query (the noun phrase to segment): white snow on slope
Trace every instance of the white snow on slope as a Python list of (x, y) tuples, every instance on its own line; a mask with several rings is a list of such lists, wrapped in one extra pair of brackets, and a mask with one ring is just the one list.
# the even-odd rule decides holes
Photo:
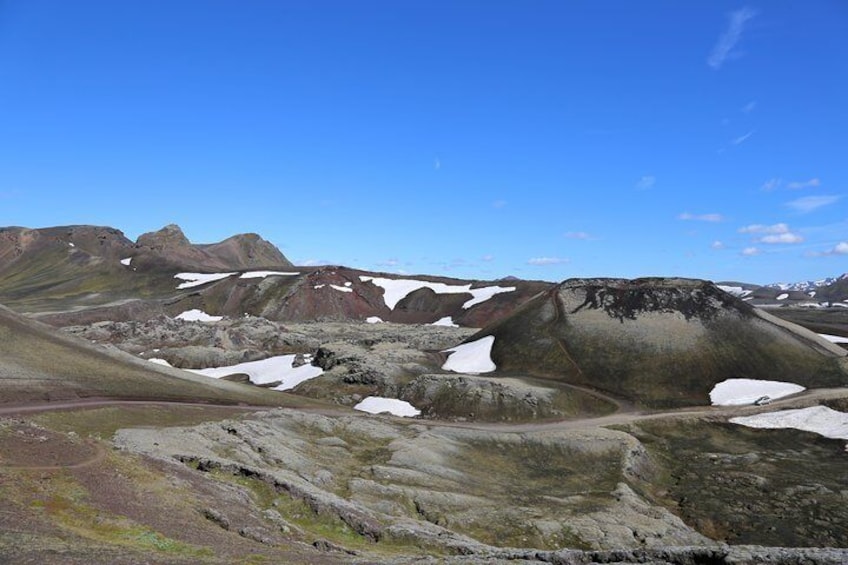
[(370, 282), (384, 289), (384, 300), (388, 308), (393, 310), (398, 303), (409, 294), (422, 288), (428, 288), (437, 294), (456, 294), (471, 293), (473, 297), (462, 305), (464, 310), (487, 300), (498, 293), (515, 291), (515, 287), (504, 287), (494, 286), (472, 289), (470, 283), (466, 285), (455, 285), (410, 279), (391, 279), (367, 276), (359, 276), (362, 282)]
[(440, 319), (429, 325), (437, 326), (454, 327), (460, 327), (454, 323), (451, 316), (447, 316)]
[(261, 278), (265, 278), (269, 276), (295, 276), (301, 274), (298, 272), (291, 272), (269, 271), (252, 271), (243, 273), (239, 278), (244, 279)]
[(787, 293), (782, 293), (775, 298), (778, 300), (784, 300), (789, 297), (789, 294)]
[(728, 293), (741, 298), (749, 295), (753, 292), (751, 290), (747, 290), (740, 286), (717, 285), (718, 288)]
[(828, 334), (817, 334), (821, 337), (833, 343), (848, 343), (848, 337), (839, 336)]
[(308, 364), (297, 367), (292, 366), (295, 356), (294, 354), (285, 355), (272, 357), (258, 361), (247, 362), (235, 365), (215, 368), (199, 369), (192, 369), (190, 372), (214, 378), (219, 378), (238, 373), (248, 374), (251, 382), (258, 385), (267, 384), (282, 381), (272, 389), (280, 391), (290, 389), (307, 380), (317, 377), (323, 373), (323, 369)]
[(130, 258), (125, 258), (120, 260), (120, 263), (125, 266), (129, 266), (131, 264), (132, 258), (133, 257), (128, 257)]
[(366, 322), (370, 324), (383, 323), (383, 320), (379, 317), (375, 316), (371, 316), (367, 318), (366, 317)]
[(352, 293), (354, 289), (347, 287), (349, 286), (342, 286), (331, 284), (330, 283), (330, 287), (338, 291)]
[(394, 415), (404, 417), (412, 417), (420, 415), (421, 411), (406, 401), (390, 398), (370, 396), (364, 399), (353, 407), (356, 410), (367, 412), (373, 414), (378, 414), (384, 412), (388, 412)]
[(776, 381), (745, 379), (728, 379), (715, 385), (710, 394), (710, 398), (713, 405), (723, 406), (752, 404), (762, 396), (767, 396), (771, 399), (775, 399), (804, 391), (805, 387), (792, 383)]
[(495, 371), (497, 367), (491, 359), (491, 349), (494, 343), (495, 337), (490, 335), (475, 341), (466, 343), (443, 351), (450, 354), (446, 362), (442, 365), (442, 369), (454, 372), (461, 373), (476, 374)]
[(175, 317), (178, 319), (187, 321), (210, 322), (216, 322), (222, 320), (224, 316), (212, 316), (199, 309), (193, 309), (183, 312)]
[(170, 367), (172, 366), (167, 360), (160, 358), (149, 358), (148, 361), (152, 363)]
[(173, 277), (186, 281), (178, 285), (176, 289), (184, 289), (198, 286), (223, 279), (235, 274), (233, 271), (229, 273), (215, 273), (211, 274), (197, 273), (178, 273)]
[(800, 409), (786, 410), (729, 419), (733, 423), (754, 428), (776, 429), (789, 428), (816, 433), (825, 437), (835, 439), (848, 439), (848, 414), (834, 410), (824, 406), (816, 406)]

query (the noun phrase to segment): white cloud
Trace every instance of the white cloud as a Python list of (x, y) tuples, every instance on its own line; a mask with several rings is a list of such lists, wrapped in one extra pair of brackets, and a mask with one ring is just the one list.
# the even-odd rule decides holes
[(731, 140), (731, 144), (735, 145), (739, 145), (749, 139), (754, 133), (754, 131), (752, 130), (741, 136), (735, 138)]
[(579, 231), (581, 232), (568, 232), (563, 235), (567, 238), (572, 239), (583, 240), (587, 240), (591, 239), (590, 233)]
[(758, 242), (770, 244), (794, 244), (803, 242), (804, 238), (801, 236), (787, 231), (786, 233), (774, 234), (764, 236), (758, 239)]
[(757, 101), (753, 100), (752, 100), (742, 107), (742, 112), (747, 114), (752, 112), (756, 107), (757, 105)]
[(711, 244), (711, 248), (713, 249), (720, 250), (725, 248), (724, 242), (717, 240)]
[(686, 212), (679, 214), (677, 218), (680, 220), (689, 221), (698, 221), (711, 222), (715, 223), (718, 222), (722, 222), (724, 219), (722, 215), (717, 213), (699, 214), (693, 214)]
[(843, 255), (848, 254), (848, 241), (844, 241), (837, 244), (830, 252), (830, 254)]
[(808, 213), (837, 202), (842, 196), (807, 196), (786, 203), (786, 206), (800, 213)]
[(707, 60), (707, 64), (711, 67), (716, 70), (720, 69), (727, 59), (738, 56), (733, 50), (739, 41), (746, 26), (747, 22), (757, 15), (755, 11), (747, 7), (745, 7), (730, 13), (728, 25), (719, 38)]
[(799, 181), (791, 182), (786, 185), (788, 189), (799, 190), (797, 189), (815, 188), (820, 186), (821, 182), (819, 178), (812, 178), (806, 181)]
[(656, 181), (656, 177), (651, 175), (645, 175), (640, 178), (640, 180), (636, 183), (635, 187), (640, 190), (646, 190), (651, 188), (655, 185)]
[(777, 224), (769, 225), (755, 224), (739, 228), (738, 232), (741, 233), (774, 234), (783, 234), (789, 232), (789, 226), (785, 223), (779, 223)]
[(541, 266), (563, 264), (567, 263), (569, 261), (568, 259), (553, 257), (539, 257), (537, 258), (532, 258), (527, 261), (527, 264), (537, 266)]
[(759, 254), (760, 252), (759, 248), (753, 247), (747, 247), (742, 250), (741, 253), (744, 256), (754, 256)]
[(492, 203), (492, 207), (497, 208), (502, 208), (506, 206), (507, 205), (507, 201), (500, 199), (502, 200), (497, 200)]
[(495, 258), (493, 255), (489, 254), (482, 256), (481, 260), (485, 262), (490, 262), (494, 260)]
[(764, 191), (772, 191), (780, 187), (782, 183), (782, 179), (778, 178), (771, 178), (764, 183), (760, 188)]
[(392, 258), (385, 260), (374, 263), (378, 266), (390, 267), (394, 267), (400, 265), (401, 263), (398, 259), (394, 258)]
[(434, 160), (434, 169), (436, 170), (440, 170), (441, 168), (441, 162), (439, 158), (437, 156)]

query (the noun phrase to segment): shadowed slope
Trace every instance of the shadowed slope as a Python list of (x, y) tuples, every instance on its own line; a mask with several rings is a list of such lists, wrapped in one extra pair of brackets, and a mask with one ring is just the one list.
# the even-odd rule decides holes
[(203, 377), (141, 361), (119, 351), (109, 351), (69, 336), (61, 335), (48, 327), (18, 315), (0, 305), (0, 405), (19, 404), (96, 397), (119, 399), (207, 402), (226, 404), (244, 403), (262, 405), (282, 405), (286, 403), (286, 395)]
[(705, 281), (681, 279), (571, 279), (529, 301), (512, 315), (488, 327), (470, 339), (495, 335), (492, 357), (500, 370), (522, 372), (575, 384), (591, 386), (654, 407), (665, 407), (709, 404), (709, 393), (715, 384), (729, 378), (784, 380), (810, 387), (837, 386), (848, 383), (848, 376), (842, 359), (844, 352), (804, 329), (760, 312)]

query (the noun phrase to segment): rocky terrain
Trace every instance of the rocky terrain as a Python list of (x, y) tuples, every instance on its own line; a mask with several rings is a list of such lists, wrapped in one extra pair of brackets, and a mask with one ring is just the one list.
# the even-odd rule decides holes
[[(612, 563), (845, 563), (848, 559), (844, 434), (780, 429), (754, 429), (735, 423), (735, 418), (825, 405), (840, 414), (848, 409), (846, 350), (815, 334), (848, 335), (842, 308), (774, 308), (780, 319), (753, 305), (762, 302), (703, 281), (680, 279), (572, 279), (557, 285), (527, 280), (469, 281), (425, 276), (403, 277), (336, 267), (294, 267), (272, 246), (256, 235), (235, 236), (216, 245), (191, 244), (175, 225), (129, 241), (117, 229), (76, 226), (38, 230), (0, 229), (0, 297), (23, 315), (0, 307), (0, 561), (12, 563)], [(711, 406), (712, 393), (721, 380), (786, 380), (807, 387), (770, 403)], [(364, 413), (363, 403), (374, 398), (416, 409), (414, 418)], [(281, 371), (308, 369), (308, 377), (295, 379), (250, 371), (282, 358)], [(215, 371), (214, 378), (187, 371)]]

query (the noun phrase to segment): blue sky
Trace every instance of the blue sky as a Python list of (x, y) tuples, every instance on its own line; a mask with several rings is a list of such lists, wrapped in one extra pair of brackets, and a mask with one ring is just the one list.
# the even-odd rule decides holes
[(73, 224), (110, 225), (132, 237), (177, 222), (194, 242), (214, 242), (238, 232), (258, 232), (298, 264), (332, 263), (388, 272), (437, 274), (486, 279), (507, 276), (553, 280), (571, 277), (672, 275), (763, 283), (825, 277), (848, 272), (848, 5), (841, 1), (698, 2), (660, 1), (322, 1), (0, 0), (0, 224), (33, 227)]

